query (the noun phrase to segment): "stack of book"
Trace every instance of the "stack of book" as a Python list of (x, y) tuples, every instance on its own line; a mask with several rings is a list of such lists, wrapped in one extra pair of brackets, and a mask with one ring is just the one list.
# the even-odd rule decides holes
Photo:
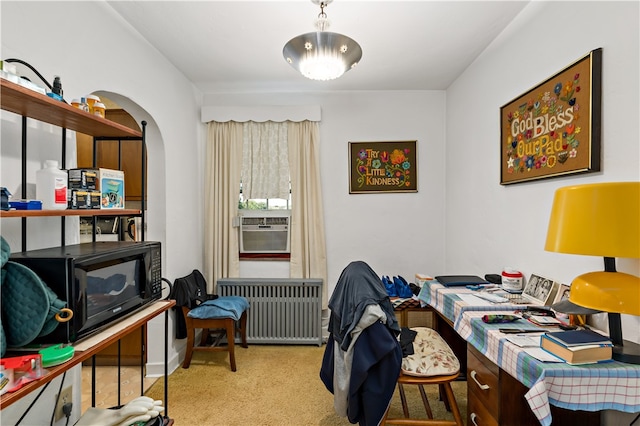
[(604, 362), (612, 359), (612, 351), (613, 345), (609, 338), (593, 331), (589, 330), (575, 330), (571, 331), (548, 332), (542, 336), (540, 345), (543, 349), (570, 364), (584, 364)]

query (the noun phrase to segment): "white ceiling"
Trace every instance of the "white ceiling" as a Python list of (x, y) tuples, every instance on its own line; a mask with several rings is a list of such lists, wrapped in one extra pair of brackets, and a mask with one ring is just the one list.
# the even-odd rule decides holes
[(529, 2), (525, 1), (421, 1), (335, 0), (326, 7), (325, 12), (331, 22), (330, 31), (341, 33), (353, 38), (362, 46), (363, 56), (359, 65), (336, 80), (326, 82), (312, 81), (303, 77), (284, 60), (281, 50), (288, 40), (300, 34), (315, 31), (314, 22), (321, 9), (310, 0), (258, 1), (235, 0), (231, 1), (109, 1), (110, 6), (205, 93), (226, 92), (248, 92), (360, 90), (445, 90)]

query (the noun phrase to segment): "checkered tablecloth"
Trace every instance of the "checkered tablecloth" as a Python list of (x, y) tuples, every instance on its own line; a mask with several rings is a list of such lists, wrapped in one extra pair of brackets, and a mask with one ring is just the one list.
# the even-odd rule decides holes
[[(445, 288), (436, 281), (425, 284), (418, 299), (429, 304), (454, 323), (454, 329), (467, 341), (498, 366), (521, 382), (530, 389), (525, 395), (530, 407), (543, 426), (549, 426), (552, 420), (549, 404), (571, 410), (597, 411), (609, 409), (632, 413), (640, 412), (640, 366), (613, 361), (605, 363), (580, 366), (574, 366), (563, 363), (544, 363), (529, 355), (521, 348), (506, 340), (506, 335), (498, 331), (505, 324), (487, 324), (482, 321), (482, 317), (486, 312), (512, 314), (516, 307), (500, 305), (489, 306), (490, 310), (475, 306), (467, 306), (455, 295), (462, 289)], [(531, 323), (519, 322), (517, 328), (536, 328)]]
[(461, 294), (474, 294), (476, 292), (463, 286), (445, 287), (436, 280), (425, 282), (417, 298), (423, 303), (430, 305), (453, 323), (466, 311), (502, 311), (506, 309), (518, 309), (518, 305), (500, 304), (496, 304), (486, 301), (486, 305), (478, 306), (470, 306), (463, 302), (458, 295)]

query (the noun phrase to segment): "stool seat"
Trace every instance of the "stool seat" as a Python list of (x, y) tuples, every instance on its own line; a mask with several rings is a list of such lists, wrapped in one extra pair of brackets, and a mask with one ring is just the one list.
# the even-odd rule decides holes
[[(417, 333), (413, 342), (414, 354), (403, 358), (401, 372), (397, 381), (403, 410), (404, 418), (388, 418), (388, 409), (382, 424), (411, 425), (449, 425), (464, 426), (450, 383), (459, 377), (460, 365), (459, 361), (449, 346), (435, 330), (425, 327), (416, 327), (411, 329)], [(434, 419), (424, 388), (425, 385), (439, 385), (440, 396), (448, 410), (452, 412), (454, 420)], [(409, 419), (409, 412), (403, 385), (418, 385), (428, 419)]]
[[(187, 346), (182, 368), (188, 368), (194, 351), (228, 351), (231, 370), (236, 372), (235, 351), (235, 340), (236, 332), (240, 333), (242, 347), (247, 348), (246, 327), (249, 304), (246, 298), (237, 296), (226, 296), (207, 301), (191, 310), (185, 306), (181, 307), (185, 318), (187, 333)], [(199, 345), (195, 345), (195, 329), (202, 329), (202, 334)], [(217, 331), (217, 335), (212, 344), (208, 346), (207, 341), (211, 333)], [(220, 340), (227, 335), (227, 346), (219, 346)]]

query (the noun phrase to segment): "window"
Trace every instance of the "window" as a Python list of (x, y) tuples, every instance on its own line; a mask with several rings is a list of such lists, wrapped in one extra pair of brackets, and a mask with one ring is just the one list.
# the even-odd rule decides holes
[(288, 154), (287, 123), (267, 122), (245, 122), (243, 126), (243, 159), (238, 206), (238, 213), (240, 217), (240, 258), (266, 257), (289, 258), (289, 228), (291, 201), (291, 187)]
[(241, 182), (240, 189), (238, 207), (239, 210), (290, 210), (291, 206), (291, 190), (289, 184), (289, 195), (287, 199), (279, 198), (255, 199), (245, 199), (242, 190), (242, 184)]
[[(239, 229), (240, 235), (239, 253), (240, 260), (262, 259), (281, 260), (290, 258), (289, 245), (289, 220), (288, 216), (285, 223), (279, 223), (278, 221), (286, 218), (278, 216), (282, 214), (289, 216), (291, 204), (291, 192), (289, 184), (289, 195), (287, 199), (278, 198), (256, 199), (245, 199), (242, 192), (242, 183), (240, 189), (238, 207), (241, 225)], [(255, 220), (264, 220), (268, 223), (259, 222), (254, 223)], [(268, 247), (265, 251), (258, 247)], [(260, 230), (264, 232), (256, 232)]]

